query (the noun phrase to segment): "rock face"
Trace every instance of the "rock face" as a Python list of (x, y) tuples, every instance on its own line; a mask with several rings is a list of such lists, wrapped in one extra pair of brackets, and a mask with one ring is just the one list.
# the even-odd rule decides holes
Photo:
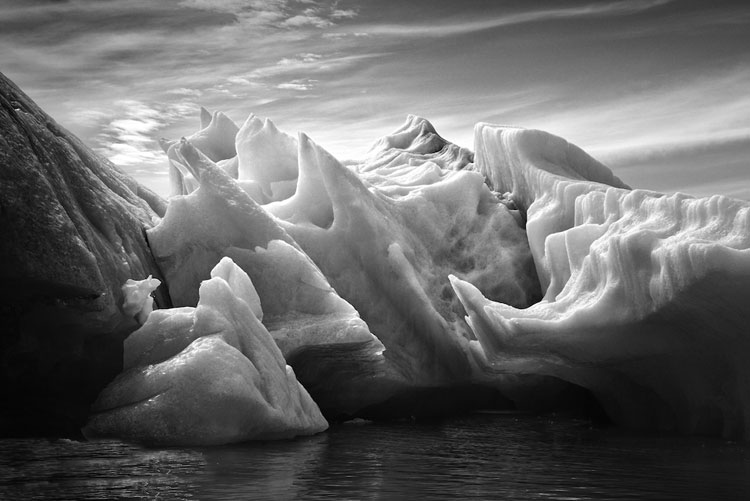
[[(121, 286), (128, 280), (161, 275), (150, 253), (144, 233), (165, 210), (165, 202), (86, 148), (78, 139), (57, 124), (10, 81), (0, 73), (0, 410), (2, 433), (29, 432), (67, 432), (77, 429), (87, 416), (88, 407), (102, 387), (122, 369), (122, 340), (139, 325), (134, 318), (123, 311)], [(158, 306), (169, 306), (168, 295), (159, 290), (156, 296)]]

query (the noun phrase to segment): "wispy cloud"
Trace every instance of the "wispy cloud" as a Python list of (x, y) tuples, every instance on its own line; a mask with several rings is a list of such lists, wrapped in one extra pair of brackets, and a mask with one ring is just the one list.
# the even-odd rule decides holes
[(276, 88), (280, 89), (302, 91), (307, 91), (311, 89), (314, 85), (317, 80), (310, 79), (304, 78), (306, 79), (298, 79), (276, 85)]
[(697, 76), (667, 85), (648, 88), (638, 92), (632, 92), (612, 99), (581, 102), (575, 108), (551, 113), (547, 110), (534, 110), (528, 120), (536, 126), (572, 137), (585, 138), (582, 145), (592, 152), (610, 159), (629, 158), (643, 158), (669, 150), (745, 140), (750, 140), (750, 88), (750, 66), (738, 66), (718, 74)]
[[(704, 148), (718, 153), (700, 156), (701, 161), (722, 162), (724, 175), (739, 179), (744, 171), (737, 166), (750, 130), (749, 86), (750, 8), (723, 0), (711, 3), (646, 0), (503, 2), (437, 0), (426, 2), (344, 0), (328, 2), (313, 0), (140, 0), (118, 1), (74, 0), (62, 2), (8, 0), (0, 5), (0, 67), (61, 123), (141, 179), (154, 181), (166, 171), (166, 161), (153, 140), (159, 136), (175, 138), (192, 133), (198, 125), (198, 105), (226, 112), (239, 123), (251, 112), (268, 116), (290, 133), (301, 129), (338, 156), (349, 157), (363, 153), (374, 139), (398, 126), (409, 112), (429, 118), (446, 138), (471, 147), (473, 124), (481, 120), (547, 129), (583, 146), (627, 175), (636, 172), (646, 181), (693, 187), (708, 182), (687, 152)], [(647, 169), (655, 161), (661, 166), (658, 174)]]
[[(194, 114), (197, 106), (194, 102), (183, 102), (168, 104), (148, 104), (143, 102), (131, 100), (118, 100), (113, 103), (117, 111), (116, 118), (102, 121), (102, 132), (95, 137), (94, 149), (117, 165), (127, 167), (161, 164), (164, 159), (155, 140), (159, 131), (172, 121), (184, 119)], [(101, 121), (105, 114), (98, 111), (95, 116)]]
[(350, 18), (356, 16), (356, 11), (339, 9), (324, 2), (306, 0), (302, 1), (286, 0), (181, 0), (180, 5), (190, 8), (232, 14), (243, 28), (252, 27), (301, 28), (310, 27), (319, 29), (332, 27), (337, 19)]
[(406, 37), (447, 37), (515, 25), (554, 20), (575, 19), (590, 17), (625, 15), (641, 12), (670, 3), (674, 0), (620, 0), (622, 1), (593, 3), (589, 5), (524, 11), (509, 13), (489, 18), (475, 19), (459, 22), (442, 22), (425, 24), (415, 23), (394, 23), (360, 24), (347, 27), (346, 29), (367, 34)]

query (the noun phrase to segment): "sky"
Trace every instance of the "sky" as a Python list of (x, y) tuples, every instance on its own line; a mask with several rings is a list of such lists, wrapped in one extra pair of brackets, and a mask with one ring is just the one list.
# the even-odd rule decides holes
[(0, 0), (0, 68), (46, 111), (95, 150), (156, 191), (167, 195), (167, 161), (156, 142), (159, 137), (175, 139), (198, 130), (200, 106), (224, 112), (240, 126), (250, 113), (269, 118), (288, 133), (304, 132), (339, 158), (359, 158), (376, 139), (399, 127), (409, 113), (427, 117), (445, 138), (471, 149), (474, 123), (485, 122), (541, 129), (566, 138), (602, 161), (630, 186), (668, 192), (681, 191), (701, 196), (717, 193), (750, 200), (750, 2), (671, 0), (547, 0), (543, 1), (419, 0)]

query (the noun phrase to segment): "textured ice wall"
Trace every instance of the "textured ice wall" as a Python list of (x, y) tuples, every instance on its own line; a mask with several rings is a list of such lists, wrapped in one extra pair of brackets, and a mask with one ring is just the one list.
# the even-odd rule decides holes
[(476, 352), (493, 370), (552, 375), (592, 389), (614, 421), (631, 426), (746, 437), (750, 426), (750, 368), (745, 361), (750, 349), (750, 307), (746, 301), (750, 290), (750, 205), (721, 196), (699, 199), (679, 194), (669, 196), (642, 190), (629, 190), (606, 169), (573, 145), (543, 132), (479, 124), (476, 129), (477, 166), (497, 190), (508, 191), (527, 216), (527, 232), (546, 297), (525, 311), (486, 299), (469, 283), (455, 279), (453, 284), (466, 309), (477, 337)]

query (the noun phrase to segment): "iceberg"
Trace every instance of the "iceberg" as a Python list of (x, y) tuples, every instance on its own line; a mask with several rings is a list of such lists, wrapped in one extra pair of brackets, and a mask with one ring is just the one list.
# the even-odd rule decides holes
[(297, 155), (296, 156), (297, 144), (295, 138), (279, 130), (269, 118), (263, 119), (251, 114), (236, 135), (235, 142), (237, 153), (238, 174), (237, 178), (243, 188), (251, 194), (259, 187), (264, 198), (263, 202), (278, 200), (289, 197), (294, 191), (298, 174)]
[[(297, 367), (303, 382), (316, 397), (317, 385), (324, 382), (329, 400), (318, 401), (328, 413), (346, 414), (382, 399), (378, 388), (372, 388), (371, 373), (383, 371), (383, 345), (371, 332), (354, 307), (340, 297), (316, 265), (272, 215), (254, 201), (232, 178), (185, 139), (175, 149), (175, 153), (200, 182), (198, 189), (188, 195), (173, 197), (162, 221), (148, 233), (151, 250), (167, 281), (174, 306), (193, 306), (197, 304), (196, 292), (201, 281), (208, 278), (212, 265), (226, 255), (252, 278), (257, 290), (265, 324), (290, 364)], [(357, 373), (343, 381), (329, 376), (342, 357), (359, 361)], [(331, 385), (347, 387), (330, 390)]]
[[(210, 159), (221, 164), (221, 168), (237, 179), (237, 156), (234, 139), (239, 130), (237, 126), (231, 119), (221, 112), (216, 112), (212, 115), (207, 109), (201, 107), (200, 111), (201, 123), (201, 129), (193, 134), (187, 139), (198, 148)], [(170, 166), (169, 171), (171, 196), (186, 194), (194, 191), (197, 187), (198, 183), (193, 174), (181, 158), (177, 155), (175, 150), (179, 143), (161, 138), (159, 144), (167, 155)]]
[[(337, 292), (353, 305), (386, 349), (384, 355), (405, 381), (415, 385), (434, 386), (469, 381), (471, 372), (464, 347), (471, 334), (462, 318), (460, 307), (449, 286), (448, 275), (452, 273), (475, 280), (490, 296), (525, 307), (537, 300), (536, 278), (525, 234), (512, 212), (488, 189), (479, 173), (466, 170), (444, 172), (435, 178), (424, 174), (434, 170), (435, 163), (413, 144), (424, 140), (422, 133), (433, 128), (425, 119), (410, 119), (403, 134), (411, 133), (414, 139), (407, 145), (403, 142), (385, 150), (394, 160), (378, 164), (370, 162), (348, 168), (302, 133), (299, 138), (299, 179), (295, 194), (291, 198), (263, 206), (267, 211), (280, 219), (280, 224), (318, 266)], [(417, 172), (407, 183), (401, 176), (386, 187), (387, 174), (408, 170)], [(437, 154), (450, 148), (458, 151), (454, 145), (424, 141)], [(356, 172), (367, 172), (371, 176), (380, 176), (380, 186), (368, 183), (365, 176), (359, 177)], [(407, 150), (412, 146), (417, 152), (412, 155)]]
[(403, 417), (450, 413), (477, 406), (542, 409), (575, 404), (576, 397), (594, 398), (613, 422), (630, 427), (748, 439), (750, 422), (749, 309), (750, 277), (750, 203), (719, 196), (700, 198), (630, 188), (605, 166), (565, 140), (542, 131), (480, 123), (475, 128), (474, 152), (443, 139), (428, 120), (411, 114), (400, 128), (378, 140), (363, 158), (341, 162), (304, 133), (289, 136), (267, 119), (252, 115), (239, 127), (224, 114), (201, 109), (200, 130), (178, 141), (163, 140), (173, 195), (168, 204), (92, 153), (3, 77), (0, 81), (0, 149), (3, 207), (1, 253), (4, 308), (0, 313), (0, 382), (4, 383), (2, 419), (38, 431), (79, 429), (88, 415), (85, 434), (163, 444), (213, 444), (311, 434), (325, 429), (328, 419)]
[(526, 217), (530, 245), (545, 294), (540, 302), (524, 310), (489, 299), (468, 282), (454, 277), (452, 283), (468, 314), (468, 320), (477, 337), (471, 349), (488, 371), (550, 375), (590, 389), (614, 422), (631, 427), (746, 438), (750, 429), (750, 370), (744, 361), (750, 347), (747, 331), (750, 315), (746, 299), (750, 290), (750, 204), (720, 196), (698, 199), (681, 194), (666, 195), (643, 190), (630, 190), (598, 162), (560, 138), (538, 131), (479, 124), (475, 132), (478, 169), (495, 189), (509, 192)]
[[(475, 338), (464, 318), (464, 310), (450, 286), (448, 275), (455, 274), (475, 283), (490, 297), (525, 308), (542, 298), (521, 215), (507, 199), (487, 187), (481, 174), (470, 169), (474, 154), (441, 138), (427, 120), (411, 115), (400, 129), (376, 143), (365, 161), (343, 164), (301, 132), (296, 140), (277, 129), (270, 120), (251, 116), (236, 135), (240, 168), (238, 180), (230, 178), (186, 139), (174, 149), (176, 157), (201, 181), (198, 189), (185, 197), (174, 197), (162, 223), (148, 233), (153, 252), (166, 276), (175, 304), (194, 304), (194, 298), (182, 297), (180, 290), (193, 291), (218, 255), (228, 255), (254, 280), (265, 314), (264, 323), (299, 377), (328, 416), (420, 414), (416, 403), (408, 411), (393, 403), (406, 395), (467, 394), (467, 387), (516, 389), (519, 377), (489, 378), (474, 368), (468, 342)], [(241, 188), (242, 177), (265, 183), (294, 181), (292, 195), (257, 198)], [(522, 376), (524, 389), (532, 379), (536, 388), (561, 385), (544, 377)], [(265, 240), (253, 225), (273, 227), (277, 233)], [(518, 401), (534, 401), (517, 392)], [(272, 166), (259, 173), (257, 166)], [(444, 412), (452, 405), (447, 397)]]
[(259, 321), (257, 295), (248, 276), (229, 259), (225, 257), (212, 271), (212, 278), (201, 283), (197, 308), (188, 307), (158, 310), (150, 314), (144, 325), (125, 341), (125, 371), (104, 389), (93, 406), (93, 413), (82, 433), (89, 438), (114, 437), (151, 444), (168, 445), (214, 445), (249, 440), (286, 438), (317, 433), (326, 429), (328, 425), (317, 406), (299, 383), (270, 335)]

